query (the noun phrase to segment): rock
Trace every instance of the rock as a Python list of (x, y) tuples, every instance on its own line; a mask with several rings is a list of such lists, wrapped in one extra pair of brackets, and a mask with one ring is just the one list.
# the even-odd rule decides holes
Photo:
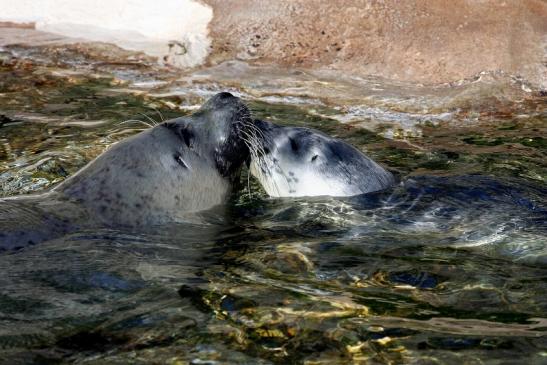
[(368, 0), (306, 1), (282, 0), (266, 3), (261, 0), (205, 0), (213, 9), (214, 17), (209, 25), (210, 36), (213, 40), (209, 63), (214, 64), (227, 60), (237, 58), (266, 63), (313, 68), (328, 67), (359, 74), (380, 76), (392, 79), (426, 83), (448, 82), (469, 77), (483, 71), (501, 70), (522, 76), (542, 89), (547, 89), (547, 68), (543, 63), (547, 57), (544, 47), (547, 47), (547, 2), (538, 0), (505, 1), (501, 0), (472, 1), (468, 0), (446, 1), (442, 0), (376, 1)]

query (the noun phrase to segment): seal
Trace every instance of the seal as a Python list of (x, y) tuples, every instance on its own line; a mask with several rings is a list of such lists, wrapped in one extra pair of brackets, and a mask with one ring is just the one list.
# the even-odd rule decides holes
[(243, 138), (250, 149), (250, 172), (260, 183), (269, 195), (275, 197), (332, 196), (352, 196), (386, 189), (393, 185), (395, 180), (392, 174), (357, 149), (341, 140), (334, 138), (312, 129), (300, 127), (286, 127), (255, 119), (246, 129)]
[(37, 243), (79, 229), (89, 227), (143, 227), (174, 222), (188, 222), (196, 212), (210, 209), (225, 202), (239, 178), (241, 167), (248, 158), (248, 148), (241, 142), (240, 134), (244, 125), (251, 122), (249, 110), (240, 99), (228, 93), (220, 93), (211, 98), (195, 114), (167, 121), (115, 144), (73, 176), (45, 194), (8, 198), (0, 201), (0, 249), (9, 249)]

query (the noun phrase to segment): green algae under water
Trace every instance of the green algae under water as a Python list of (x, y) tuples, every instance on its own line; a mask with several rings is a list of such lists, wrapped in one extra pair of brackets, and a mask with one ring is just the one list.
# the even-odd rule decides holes
[[(402, 182), (390, 191), (350, 198), (268, 199), (254, 180), (230, 202), (230, 223), (214, 229), (182, 225), (154, 235), (111, 230), (80, 231), (0, 258), (0, 363), (180, 364), (265, 363), (477, 364), (544, 363), (547, 356), (547, 228), (546, 100), (539, 92), (525, 92), (520, 80), (501, 74), (485, 74), (458, 84), (430, 88), (395, 84), (381, 80), (339, 81), (325, 76), (326, 90), (319, 89), (313, 76), (302, 71), (281, 75), (269, 70), (233, 81), (222, 68), (182, 76), (136, 58), (107, 63), (70, 48), (11, 47), (3, 50), (0, 69), (0, 196), (42, 191), (70, 176), (111, 144), (161, 120), (187, 114), (216, 91), (228, 90), (244, 97), (256, 117), (282, 124), (312, 127), (346, 140), (395, 172)], [(241, 65), (228, 66), (241, 73)]]

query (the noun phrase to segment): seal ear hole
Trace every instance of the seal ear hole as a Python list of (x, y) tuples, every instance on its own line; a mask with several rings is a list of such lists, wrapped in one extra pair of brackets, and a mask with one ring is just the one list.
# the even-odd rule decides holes
[(175, 122), (168, 122), (161, 124), (173, 132), (188, 148), (192, 148), (193, 144), (194, 134), (191, 125), (181, 125)]
[(192, 148), (194, 136), (192, 130), (190, 126), (187, 127), (181, 130), (181, 134), (184, 141), (184, 142), (188, 148)]
[(318, 158), (318, 155), (314, 155), (311, 159), (312, 163), (313, 162)]

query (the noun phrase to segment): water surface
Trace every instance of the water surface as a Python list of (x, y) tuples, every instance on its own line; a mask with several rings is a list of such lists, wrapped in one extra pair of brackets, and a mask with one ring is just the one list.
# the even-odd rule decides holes
[(219, 224), (170, 226), (151, 234), (103, 229), (80, 231), (29, 248), (0, 254), (0, 363), (176, 364), (269, 363), (474, 364), (545, 363), (547, 356), (547, 276), (546, 97), (515, 76), (492, 72), (451, 84), (432, 86), (414, 85), (336, 75), (326, 71), (284, 70), (250, 67), (236, 61), (186, 75), (131, 56), (108, 59), (76, 46), (27, 47), (11, 46), (0, 51), (0, 195), (9, 196), (44, 191), (77, 171), (111, 144), (165, 119), (193, 112), (208, 96), (225, 89), (245, 98), (256, 117), (282, 124), (313, 127), (352, 143), (398, 175), (401, 183), (387, 191), (349, 198), (269, 199), (254, 180), (241, 176), (247, 187), (231, 199), (228, 218)]

